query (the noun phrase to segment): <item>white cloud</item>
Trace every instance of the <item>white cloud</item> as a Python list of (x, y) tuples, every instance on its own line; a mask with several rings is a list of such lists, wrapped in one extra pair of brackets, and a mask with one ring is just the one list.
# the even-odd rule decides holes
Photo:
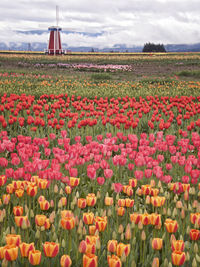
[[(1, 0), (0, 32), (1, 36), (1, 42), (48, 42), (48, 34), (36, 35), (27, 35), (15, 32), (18, 31), (42, 29), (43, 30), (56, 23), (56, 5), (59, 4), (59, 9), (60, 25), (65, 29), (74, 29), (75, 33), (66, 34), (62, 33), (62, 41), (69, 46), (89, 46), (102, 48), (105, 47), (112, 47), (113, 45), (122, 43), (128, 46), (141, 45), (149, 41), (157, 43), (193, 43), (200, 42), (200, 19), (199, 15), (200, 11), (200, 0), (108, 0), (95, 1), (91, 0), (70, 0), (59, 3), (54, 0), (31, 0), (17, 0), (10, 2), (6, 0)], [(103, 33), (102, 35), (94, 36), (84, 35), (76, 32)]]

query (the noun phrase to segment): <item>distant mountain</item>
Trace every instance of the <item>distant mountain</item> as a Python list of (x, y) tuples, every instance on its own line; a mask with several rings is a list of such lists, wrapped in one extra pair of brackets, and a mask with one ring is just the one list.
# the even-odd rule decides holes
[[(93, 47), (86, 46), (70, 47), (67, 44), (63, 43), (62, 46), (63, 49), (69, 50), (73, 52), (88, 52), (92, 51), (97, 52), (142, 52), (143, 46), (136, 46), (128, 47), (124, 44), (115, 44), (112, 48), (108, 47), (101, 49)], [(11, 42), (8, 44), (1, 42), (0, 43), (0, 50), (4, 50), (25, 51), (43, 51), (48, 48), (47, 47), (47, 43), (43, 42)], [(165, 48), (167, 52), (200, 52), (200, 43), (195, 43), (197, 44), (169, 44), (165, 45)], [(37, 31), (37, 34), (42, 34), (42, 31)]]

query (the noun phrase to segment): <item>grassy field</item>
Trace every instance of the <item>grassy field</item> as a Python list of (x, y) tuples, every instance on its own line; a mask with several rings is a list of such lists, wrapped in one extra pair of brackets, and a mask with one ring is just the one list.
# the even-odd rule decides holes
[(30, 266), (73, 267), (148, 267), (199, 266), (200, 214), (200, 86), (200, 53), (135, 54), (104, 53), (77, 53), (61, 56), (48, 56), (36, 54), (8, 53), (0, 53), (0, 266), (32, 267)]

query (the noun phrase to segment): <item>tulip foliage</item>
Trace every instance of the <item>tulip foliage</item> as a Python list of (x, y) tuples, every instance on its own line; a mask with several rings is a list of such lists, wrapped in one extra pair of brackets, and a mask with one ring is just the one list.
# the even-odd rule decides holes
[(191, 266), (198, 266), (200, 262), (199, 244), (200, 236), (200, 181), (200, 118), (200, 96), (162, 97), (155, 96), (139, 97), (122, 96), (117, 98), (91, 96), (90, 98), (65, 93), (61, 94), (42, 94), (38, 97), (31, 95), (1, 94), (0, 112), (0, 259), (2, 266), (14, 264), (18, 266), (81, 266), (85, 267), (108, 266), (116, 267), (127, 266)]

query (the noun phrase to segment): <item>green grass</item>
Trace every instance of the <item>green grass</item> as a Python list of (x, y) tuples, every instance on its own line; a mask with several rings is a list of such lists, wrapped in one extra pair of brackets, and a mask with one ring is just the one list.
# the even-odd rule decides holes
[(184, 71), (181, 71), (177, 73), (176, 74), (176, 75), (185, 77), (189, 77), (200, 78), (200, 70), (191, 71), (187, 70), (182, 70)]

